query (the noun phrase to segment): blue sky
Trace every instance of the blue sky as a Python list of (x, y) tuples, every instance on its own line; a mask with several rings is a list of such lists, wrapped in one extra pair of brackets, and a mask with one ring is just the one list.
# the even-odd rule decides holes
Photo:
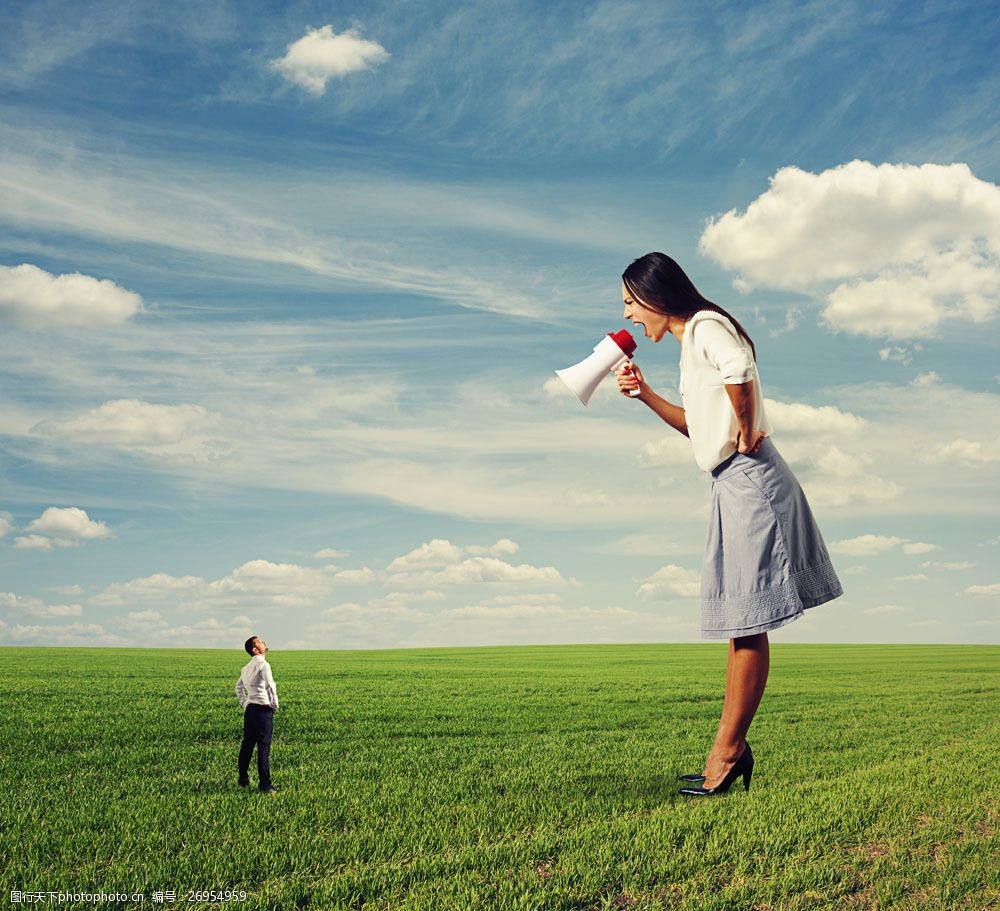
[[(846, 592), (775, 635), (777, 641), (997, 642), (1000, 638), (1000, 386), (1000, 178), (996, 17), (983, 4), (657, 3), (436, 3), (158, 5), (39, 2), (4, 5), (0, 28), (0, 643), (229, 647), (258, 632), (276, 648), (341, 648), (512, 643), (698, 640), (698, 582), (711, 490), (685, 439), (606, 384), (585, 411), (551, 373), (585, 356), (603, 333), (622, 327), (618, 276), (635, 256), (662, 249), (683, 264), (703, 293), (734, 313), (752, 335), (775, 442), (806, 489)], [(636, 353), (652, 387), (677, 403), (679, 347), (671, 338)]]

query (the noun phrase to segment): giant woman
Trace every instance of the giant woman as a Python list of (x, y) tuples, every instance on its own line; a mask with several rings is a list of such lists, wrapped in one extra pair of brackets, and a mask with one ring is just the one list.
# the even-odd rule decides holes
[(802, 488), (769, 435), (773, 430), (766, 416), (754, 344), (740, 323), (723, 308), (702, 296), (678, 264), (663, 253), (650, 253), (632, 262), (622, 275), (623, 314), (656, 343), (671, 335), (681, 346), (679, 391), (683, 405), (672, 404), (649, 388), (637, 364), (627, 364), (617, 375), (623, 395), (639, 390), (637, 398), (665, 422), (691, 440), (695, 462), (712, 477), (710, 518), (701, 574), (701, 637), (730, 640), (725, 695), (717, 734), (701, 773), (681, 776), (688, 783), (680, 793), (698, 797), (725, 793), (738, 778), (749, 789), (755, 758), (746, 737), (763, 695), (770, 665), (768, 632), (797, 620), (808, 610), (844, 593)]

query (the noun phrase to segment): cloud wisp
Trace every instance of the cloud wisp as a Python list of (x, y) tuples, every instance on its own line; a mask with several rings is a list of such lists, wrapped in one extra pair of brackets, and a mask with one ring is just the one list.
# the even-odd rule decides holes
[(912, 555), (925, 553), (938, 549), (938, 545), (925, 542), (915, 542), (895, 536), (871, 534), (865, 534), (853, 538), (834, 541), (829, 544), (830, 553), (848, 556), (875, 556), (899, 547), (906, 553)]
[[(155, 149), (119, 154), (110, 162), (97, 137), (72, 131), (53, 134), (6, 125), (0, 133), (0, 221), (28, 230), (65, 233), (84, 245), (95, 242), (143, 249), (142, 260), (155, 264), (180, 252), (196, 256), (216, 280), (246, 282), (249, 268), (269, 285), (416, 295), (458, 307), (524, 318), (540, 318), (539, 298), (549, 307), (592, 297), (598, 286), (576, 266), (558, 265), (575, 249), (616, 251), (642, 243), (652, 219), (623, 224), (613, 200), (594, 201), (591, 192), (573, 186), (480, 184), (417, 179), (376, 167), (298, 168), (267, 163), (267, 184), (259, 182), (260, 162), (239, 159), (225, 167), (174, 162)], [(0, 282), (0, 313), (39, 321), (38, 286), (53, 299), (71, 277), (76, 287), (97, 281), (86, 276), (51, 276), (22, 265)], [(129, 291), (101, 285), (99, 301), (93, 288), (86, 319), (129, 317), (142, 302)], [(65, 323), (77, 312), (63, 301), (58, 312)], [(496, 253), (499, 248), (518, 252), (515, 266)], [(458, 243), (463, 256), (453, 255)]]
[[(552, 398), (530, 357), (456, 384), (450, 376), (396, 374), (388, 367), (361, 384), (350, 380), (357, 345), (372, 359), (394, 360), (401, 345), (449, 358), (448, 335), (436, 321), (387, 325), (375, 332), (352, 321), (193, 324), (168, 320), (143, 320), (94, 336), (83, 334), (62, 354), (58, 374), (50, 370), (50, 348), (34, 333), (0, 335), (0, 353), (9, 374), (24, 378), (0, 413), (6, 439), (27, 457), (41, 453), (49, 464), (69, 468), (84, 458), (113, 472), (131, 454), (164, 476), (241, 489), (267, 488), (370, 497), (436, 513), (524, 523), (604, 525), (626, 515), (635, 522), (658, 522), (668, 501), (678, 541), (699, 533), (699, 514), (707, 499), (687, 441), (614, 397), (594, 402), (586, 415), (572, 398)], [(987, 500), (983, 493), (1000, 480), (1000, 463), (990, 457), (991, 439), (969, 440), (970, 427), (991, 426), (1000, 395), (963, 389), (928, 372), (906, 386), (867, 383), (826, 388), (814, 403), (767, 399), (777, 446), (798, 476), (815, 508), (846, 516), (900, 515), (918, 508), (935, 513), (981, 512)], [(637, 497), (620, 483), (623, 470), (649, 491)], [(950, 470), (944, 488), (922, 459)], [(936, 441), (928, 445), (926, 427), (935, 427)], [(114, 396), (127, 387), (135, 398)], [(901, 450), (915, 455), (901, 462)]]
[(201, 460), (222, 457), (228, 446), (211, 435), (217, 418), (201, 406), (186, 404), (173, 405), (148, 403), (137, 399), (121, 399), (107, 402), (76, 417), (64, 420), (43, 421), (33, 426), (32, 431), (49, 438), (76, 442), (98, 447), (110, 447), (178, 460)]

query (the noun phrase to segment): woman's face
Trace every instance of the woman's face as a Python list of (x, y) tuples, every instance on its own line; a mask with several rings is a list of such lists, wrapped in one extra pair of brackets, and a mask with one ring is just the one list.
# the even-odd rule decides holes
[(645, 336), (654, 342), (660, 341), (669, 330), (670, 318), (645, 306), (634, 297), (622, 281), (622, 295), (624, 306), (624, 318), (633, 322), (633, 324), (643, 326)]

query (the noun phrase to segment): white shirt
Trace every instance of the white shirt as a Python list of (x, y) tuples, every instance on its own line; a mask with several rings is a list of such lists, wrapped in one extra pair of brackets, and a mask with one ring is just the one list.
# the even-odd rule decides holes
[(697, 311), (686, 323), (681, 341), (680, 388), (689, 436), (698, 466), (708, 473), (737, 450), (736, 441), (739, 428), (735, 411), (724, 384), (742, 384), (754, 380), (754, 427), (771, 435), (772, 427), (765, 413), (761, 383), (751, 349), (728, 318), (713, 310)]
[(271, 706), (273, 710), (278, 710), (278, 703), (275, 684), (270, 666), (263, 655), (254, 655), (251, 659), (243, 668), (240, 676), (236, 683), (236, 693), (241, 705), (245, 710), (247, 704), (252, 703)]

